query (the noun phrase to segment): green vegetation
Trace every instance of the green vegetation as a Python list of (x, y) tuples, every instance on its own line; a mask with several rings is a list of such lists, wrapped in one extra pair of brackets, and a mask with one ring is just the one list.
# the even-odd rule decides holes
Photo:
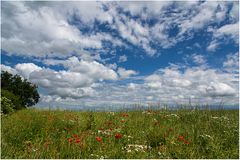
[(5, 114), (10, 113), (16, 110), (22, 109), (33, 105), (37, 103), (40, 97), (37, 91), (37, 86), (29, 82), (25, 79), (23, 79), (18, 75), (13, 75), (5, 71), (2, 71), (1, 74), (1, 111)]
[[(24, 108), (22, 104), (22, 102), (19, 96), (14, 94), (11, 92), (7, 90), (3, 89), (1, 89), (1, 96), (2, 98), (6, 98), (10, 100), (13, 105), (11, 108), (13, 109), (11, 110), (18, 110)], [(3, 107), (6, 105), (2, 104)], [(6, 112), (2, 111), (4, 112), (2, 113), (8, 113)]]
[(175, 111), (163, 110), (158, 110), (118, 112), (83, 112), (61, 111), (41, 111), (33, 109), (27, 109), (18, 111), (10, 115), (6, 115), (2, 117), (2, 125), (1, 158), (97, 158), (210, 158), (220, 158), (224, 159), (231, 158), (239, 159), (239, 115), (238, 110), (179, 110)]
[(15, 107), (11, 100), (5, 97), (1, 97), (1, 109), (3, 113), (11, 113), (15, 110), (12, 108), (16, 108)]

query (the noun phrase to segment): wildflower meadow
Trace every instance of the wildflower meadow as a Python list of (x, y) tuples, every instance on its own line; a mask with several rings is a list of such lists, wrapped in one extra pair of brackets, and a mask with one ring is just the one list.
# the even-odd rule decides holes
[(121, 159), (135, 158), (144, 159), (149, 158), (153, 159), (170, 158), (204, 158), (239, 159), (239, 115), (238, 110), (186, 110), (182, 109), (178, 110), (148, 110), (108, 112), (74, 111), (46, 111), (34, 109), (19, 110), (15, 113), (1, 117), (1, 158), (29, 158), (33, 159), (37, 158), (74, 159), (83, 159), (87, 158), (96, 159), (110, 159), (108, 158)]

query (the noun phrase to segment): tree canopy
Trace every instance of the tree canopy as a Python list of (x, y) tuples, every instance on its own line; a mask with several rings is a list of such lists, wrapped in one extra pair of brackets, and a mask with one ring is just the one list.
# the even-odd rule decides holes
[(1, 74), (1, 96), (4, 97), (9, 98), (7, 99), (11, 100), (14, 105), (14, 109), (18, 110), (17, 109), (29, 107), (34, 105), (38, 102), (40, 97), (37, 90), (37, 85), (33, 84), (29, 82), (25, 79), (18, 75), (13, 75), (10, 73), (6, 71), (2, 71)]

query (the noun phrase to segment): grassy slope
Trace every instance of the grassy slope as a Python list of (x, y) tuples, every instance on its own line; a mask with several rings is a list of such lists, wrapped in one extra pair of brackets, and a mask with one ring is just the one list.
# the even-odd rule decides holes
[[(81, 112), (59, 111), (41, 111), (30, 109), (32, 110), (23, 110), (8, 116), (2, 117), (1, 152), (1, 158), (104, 158), (199, 158), (239, 158), (239, 152), (238, 140), (239, 134), (239, 116), (238, 111), (220, 111), (188, 111), (184, 110), (172, 111), (155, 111), (145, 112), (141, 111), (119, 112), (112, 113), (106, 112)], [(123, 138), (117, 139), (115, 138), (116, 133), (121, 133)], [(96, 141), (96, 136), (102, 137), (102, 142)], [(70, 144), (68, 141), (72, 136), (74, 139)], [(79, 143), (74, 142), (78, 139), (81, 139)], [(140, 145), (138, 146), (128, 146), (130, 145)]]

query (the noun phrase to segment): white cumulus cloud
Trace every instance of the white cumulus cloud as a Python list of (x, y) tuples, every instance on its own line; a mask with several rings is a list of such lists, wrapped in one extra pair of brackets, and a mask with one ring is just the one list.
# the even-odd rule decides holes
[(19, 74), (23, 76), (24, 78), (28, 79), (31, 73), (35, 71), (39, 71), (43, 69), (42, 68), (32, 63), (20, 63), (22, 64), (17, 64), (15, 67), (15, 68)]
[(125, 79), (126, 78), (130, 78), (128, 77), (136, 75), (139, 73), (133, 70), (127, 70), (123, 68), (119, 67), (117, 73), (118, 71), (118, 73), (120, 77), (121, 78)]

